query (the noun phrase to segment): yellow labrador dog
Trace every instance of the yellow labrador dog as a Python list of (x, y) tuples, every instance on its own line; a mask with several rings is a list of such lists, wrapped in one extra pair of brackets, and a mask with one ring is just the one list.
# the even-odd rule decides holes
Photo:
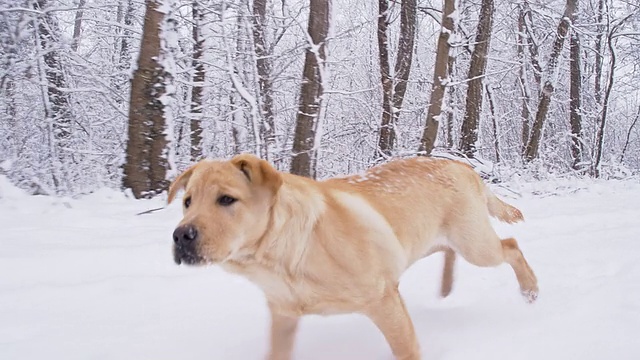
[(218, 264), (230, 271), (244, 275), (264, 291), (272, 314), (270, 360), (290, 359), (299, 317), (306, 314), (360, 313), (369, 317), (383, 333), (397, 359), (420, 359), (419, 347), (412, 323), (398, 290), (399, 277), (413, 262), (441, 250), (446, 253), (442, 289), (444, 297), (450, 292), (455, 253), (477, 266), (496, 266), (505, 262), (513, 267), (522, 292), (527, 300), (534, 301), (538, 294), (537, 280), (514, 239), (499, 239), (490, 223), (489, 215), (509, 223), (523, 220), (521, 212), (497, 198), (470, 166), (454, 161), (424, 157), (396, 160), (370, 169), (364, 174), (319, 181), (276, 171), (268, 162), (246, 153), (225, 161), (203, 160), (182, 173), (171, 186), (168, 197), (170, 203), (180, 189), (184, 189), (183, 203), (184, 217), (174, 232), (174, 258), (177, 264)]

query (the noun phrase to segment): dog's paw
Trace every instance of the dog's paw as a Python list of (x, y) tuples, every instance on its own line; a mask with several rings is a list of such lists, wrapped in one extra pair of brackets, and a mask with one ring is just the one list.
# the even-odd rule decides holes
[(538, 296), (538, 291), (537, 289), (533, 290), (527, 289), (529, 290), (521, 290), (521, 293), (527, 303), (533, 303), (537, 300)]

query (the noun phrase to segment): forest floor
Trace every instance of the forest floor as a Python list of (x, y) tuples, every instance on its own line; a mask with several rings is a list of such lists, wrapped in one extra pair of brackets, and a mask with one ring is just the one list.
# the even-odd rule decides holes
[[(244, 279), (215, 267), (195, 268), (174, 265), (171, 253), (171, 234), (180, 217), (179, 201), (164, 210), (141, 216), (135, 213), (163, 205), (161, 200), (135, 201), (115, 191), (105, 190), (76, 199), (27, 196), (0, 178), (0, 359), (263, 359), (267, 349), (269, 316), (261, 291)], [(539, 279), (541, 293), (536, 304), (526, 304), (519, 294), (516, 279), (508, 265), (492, 268), (478, 268), (459, 260), (453, 294), (445, 300), (437, 297), (442, 260), (440, 253), (416, 263), (402, 278), (401, 289), (417, 331), (424, 359), (519, 359), (594, 359), (640, 359), (640, 184), (628, 181), (575, 181), (523, 184), (515, 187), (521, 196), (506, 199), (524, 211), (526, 222), (511, 226), (496, 223), (499, 235), (517, 237), (524, 253)], [(385, 340), (372, 323), (360, 315), (327, 316), (310, 316), (303, 318), (295, 349), (295, 360), (393, 359)], [(514, 194), (496, 187), (498, 194)]]

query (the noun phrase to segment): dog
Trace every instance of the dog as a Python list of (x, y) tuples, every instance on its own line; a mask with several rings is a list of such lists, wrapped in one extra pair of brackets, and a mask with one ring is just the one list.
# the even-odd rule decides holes
[(231, 272), (243, 275), (264, 290), (271, 316), (270, 360), (290, 360), (299, 317), (309, 314), (361, 313), (370, 318), (384, 335), (395, 357), (402, 360), (420, 359), (419, 347), (412, 323), (398, 290), (399, 277), (414, 262), (436, 252), (445, 252), (441, 294), (446, 297), (451, 290), (456, 253), (476, 266), (496, 266), (506, 262), (512, 266), (525, 299), (532, 303), (538, 296), (537, 279), (513, 238), (500, 240), (490, 222), (490, 215), (509, 224), (523, 220), (522, 212), (495, 196), (471, 167), (458, 161), (425, 157), (398, 159), (372, 168), (362, 174), (319, 181), (278, 171), (266, 161), (249, 154), (240, 154), (229, 160), (203, 160), (190, 167), (173, 181), (168, 194), (168, 202), (172, 203), (178, 191), (184, 189), (183, 218), (173, 233), (173, 253), (176, 264), (201, 265), (216, 264)]

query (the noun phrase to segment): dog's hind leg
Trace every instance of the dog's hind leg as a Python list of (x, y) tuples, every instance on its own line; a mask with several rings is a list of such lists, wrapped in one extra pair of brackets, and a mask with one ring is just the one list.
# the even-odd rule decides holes
[(531, 302), (536, 300), (538, 293), (537, 279), (534, 273), (528, 264), (519, 248), (515, 239), (509, 238), (501, 241), (491, 226), (488, 217), (479, 219), (477, 216), (471, 221), (462, 221), (453, 226), (449, 238), (452, 248), (466, 260), (470, 263), (477, 266), (486, 267), (497, 266), (505, 262), (511, 265), (514, 271), (520, 286), (520, 289), (526, 301)]
[(516, 240), (512, 238), (501, 240), (501, 243), (505, 261), (511, 265), (516, 275), (522, 294), (528, 302), (533, 302), (537, 299), (538, 293), (537, 279), (533, 271), (527, 262), (518, 246)]
[(451, 292), (454, 278), (454, 268), (455, 264), (456, 254), (452, 249), (446, 248), (444, 251), (444, 262), (442, 278), (441, 287), (441, 295), (443, 298), (448, 296)]

